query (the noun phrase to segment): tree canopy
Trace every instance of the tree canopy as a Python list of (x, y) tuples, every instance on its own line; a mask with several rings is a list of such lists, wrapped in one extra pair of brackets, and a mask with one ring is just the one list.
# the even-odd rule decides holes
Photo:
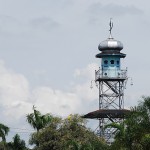
[(131, 112), (128, 114), (123, 122), (123, 123), (118, 124), (116, 123), (112, 123), (106, 126), (105, 128), (110, 127), (110, 126), (116, 128), (117, 130), (117, 134), (116, 134), (114, 143), (112, 143), (111, 148), (112, 149), (119, 148), (117, 149), (134, 150), (150, 150), (150, 97), (144, 97), (143, 96), (142, 101), (139, 102), (138, 106), (134, 107), (131, 108)]
[(43, 128), (50, 123), (52, 116), (48, 113), (44, 115), (41, 114), (40, 111), (36, 110), (35, 106), (33, 106), (33, 113), (27, 115), (27, 120), (30, 125), (35, 129), (38, 131)]
[(85, 123), (86, 125), (86, 121), (78, 115), (70, 115), (68, 118), (64, 119), (62, 119), (58, 117), (53, 117), (53, 118), (50, 124), (45, 128), (39, 132), (32, 135), (30, 140), (30, 144), (36, 144), (37, 140), (39, 144), (39, 145), (34, 147), (37, 150), (47, 150), (51, 149), (58, 150), (65, 150), (82, 149), (87, 150), (85, 149), (97, 150), (101, 150), (105, 149), (107, 150), (108, 147), (101, 138), (97, 137), (90, 129), (86, 128)]

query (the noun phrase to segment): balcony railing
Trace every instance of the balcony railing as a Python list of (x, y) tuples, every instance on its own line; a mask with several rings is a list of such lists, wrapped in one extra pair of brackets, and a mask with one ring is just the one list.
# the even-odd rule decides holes
[(127, 68), (126, 70), (114, 69), (100, 69), (97, 71), (95, 71), (95, 80), (102, 79), (114, 79), (118, 78), (119, 79), (123, 79), (127, 78)]

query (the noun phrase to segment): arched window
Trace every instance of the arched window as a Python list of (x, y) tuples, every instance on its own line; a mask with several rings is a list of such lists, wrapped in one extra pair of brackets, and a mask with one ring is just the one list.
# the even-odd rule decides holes
[(108, 60), (105, 60), (104, 63), (106, 66), (108, 64)]
[(109, 61), (112, 63), (110, 64), (114, 64), (114, 60)]
[(117, 65), (119, 65), (119, 60), (117, 60)]

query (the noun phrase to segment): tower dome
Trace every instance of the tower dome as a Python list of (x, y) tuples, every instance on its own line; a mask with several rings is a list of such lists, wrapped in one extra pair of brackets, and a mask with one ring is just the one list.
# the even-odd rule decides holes
[(103, 41), (99, 44), (98, 48), (100, 51), (109, 50), (118, 50), (119, 51), (123, 49), (123, 45), (120, 41), (116, 40), (114, 38), (113, 39), (111, 35), (107, 40)]
[(113, 27), (113, 23), (112, 23), (110, 18), (110, 22), (109, 26), (110, 24), (110, 30), (109, 28), (110, 33), (109, 38), (103, 41), (98, 45), (98, 48), (101, 52), (95, 56), (97, 57), (95, 58), (101, 58), (110, 57), (108, 58), (112, 57), (125, 58), (126, 56), (127, 55), (119, 52), (123, 49), (123, 44), (119, 41), (114, 39), (112, 36), (111, 32)]

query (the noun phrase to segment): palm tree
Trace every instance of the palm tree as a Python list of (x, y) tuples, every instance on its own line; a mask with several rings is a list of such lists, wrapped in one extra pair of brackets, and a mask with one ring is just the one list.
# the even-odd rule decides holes
[(113, 122), (107, 125), (105, 125), (105, 129), (108, 128), (116, 128), (115, 134), (116, 132), (115, 137), (117, 138), (121, 138), (125, 136), (125, 134), (124, 123), (120, 123), (120, 124)]
[(39, 130), (45, 127), (51, 122), (52, 118), (52, 116), (51, 115), (47, 113), (48, 114), (42, 115), (38, 110), (37, 111), (33, 105), (33, 110), (34, 112), (30, 114), (27, 115), (27, 120), (30, 125), (35, 129), (36, 129), (38, 133), (39, 131)]
[(2, 141), (0, 143), (0, 149), (5, 150), (6, 148), (6, 135), (7, 135), (9, 131), (9, 127), (5, 126), (5, 125), (0, 123), (0, 136), (2, 139)]
[(8, 135), (9, 129), (10, 128), (4, 125), (5, 124), (0, 124), (0, 137), (1, 137), (3, 142), (6, 142), (6, 137), (5, 139), (6, 135)]
[[(41, 114), (40, 111), (36, 110), (34, 105), (33, 108), (33, 113), (29, 114), (26, 116), (27, 118), (28, 123), (35, 129), (37, 130), (37, 136), (39, 132), (39, 131), (44, 128), (49, 124), (50, 124), (51, 120), (52, 120), (52, 116), (49, 114), (48, 113), (44, 115)], [(36, 143), (36, 146), (39, 147), (39, 142), (36, 140), (33, 142)], [(35, 139), (33, 138), (35, 134), (32, 134), (31, 137), (30, 141), (34, 141), (31, 139)]]
[(126, 132), (124, 123), (119, 123), (121, 124), (113, 122), (112, 123), (105, 125), (105, 129), (109, 128), (113, 128), (117, 130), (114, 131), (115, 135), (115, 138), (114, 136), (115, 140), (113, 144), (112, 145), (113, 150), (114, 149), (118, 148), (116, 149), (121, 149), (125, 146), (126, 142)]

